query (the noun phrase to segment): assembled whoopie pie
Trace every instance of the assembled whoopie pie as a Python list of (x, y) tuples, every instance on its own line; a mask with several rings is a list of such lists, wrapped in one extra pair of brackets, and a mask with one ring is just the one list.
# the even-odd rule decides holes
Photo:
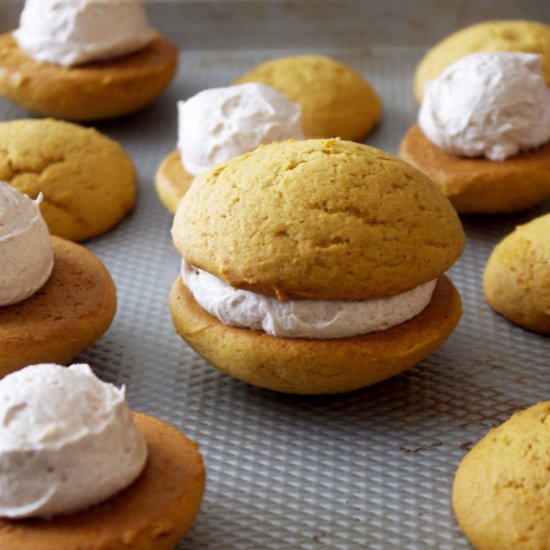
[(50, 0), (27, 0), (17, 30), (0, 35), (0, 95), (35, 113), (73, 121), (107, 119), (136, 111), (152, 101), (171, 81), (176, 71), (178, 55), (177, 48), (160, 34), (149, 27), (144, 9), (138, 0), (81, 0), (77, 2)]
[(172, 231), (175, 246), (183, 257), (182, 274), (173, 287), (169, 302), (177, 332), (202, 356), (224, 372), (255, 385), (289, 393), (313, 394), (342, 392), (373, 384), (415, 365), (445, 341), (459, 321), (462, 311), (459, 294), (444, 273), (461, 254), (465, 239), (461, 224), (451, 204), (423, 174), (391, 155), (365, 145), (332, 139), (281, 142), (269, 145), (215, 167), (197, 177), (178, 208)]

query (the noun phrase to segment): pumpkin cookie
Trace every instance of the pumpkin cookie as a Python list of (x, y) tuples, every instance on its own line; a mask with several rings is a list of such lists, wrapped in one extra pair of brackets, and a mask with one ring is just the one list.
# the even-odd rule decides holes
[[(27, 0), (20, 21), (20, 27), (14, 32), (0, 35), (0, 94), (29, 110), (40, 114), (70, 120), (99, 120), (123, 115), (142, 108), (161, 92), (171, 80), (177, 67), (177, 49), (149, 27), (143, 6), (136, 0), (128, 0), (124, 2), (88, 0), (60, 3), (53, 0)], [(99, 26), (98, 21), (109, 21)]]
[(500, 426), (490, 431), (464, 458), (456, 474), (453, 491), (453, 505), (459, 525), (477, 550), (515, 550), (520, 549), (547, 550), (550, 539), (550, 446), (550, 402), (542, 402), (515, 414)]
[(40, 364), (30, 366), (1, 380), (2, 417), (9, 419), (1, 428), (2, 440), (0, 447), (1, 481), (4, 488), (0, 500), (0, 546), (7, 549), (32, 548), (36, 550), (80, 550), (84, 548), (91, 550), (171, 550), (192, 524), (200, 506), (205, 482), (204, 468), (197, 445), (172, 426), (147, 415), (131, 412), (122, 389), (95, 378), (89, 365), (79, 364), (67, 368), (53, 364)]
[(550, 334), (550, 288), (548, 284), (550, 277), (550, 213), (519, 227), (496, 246), (486, 265), (483, 283), (486, 299), (493, 308), (515, 324), (536, 332)]
[(30, 364), (48, 362), (65, 363), (96, 342), (110, 326), (116, 312), (116, 289), (111, 277), (101, 261), (84, 247), (56, 237), (51, 237), (54, 260), (53, 271), (44, 286), (29, 298), (12, 305), (0, 307), (0, 376)]
[(96, 131), (73, 124), (54, 120), (29, 120), (0, 122), (0, 180), (7, 182), (33, 199), (42, 193), (44, 198), (41, 207), (42, 214), (52, 234), (74, 241), (79, 241), (100, 235), (113, 227), (133, 208), (136, 198), (135, 169), (131, 160), (119, 144)]
[(546, 82), (550, 87), (550, 25), (537, 22), (522, 20), (491, 20), (467, 27), (452, 34), (437, 44), (428, 51), (420, 62), (415, 72), (414, 83), (415, 96), (419, 104), (423, 100), (425, 83), (435, 78), (447, 67), (459, 59), (475, 52), (488, 51), (501, 51), (539, 53), (543, 56), (543, 64)]
[(382, 108), (381, 100), (375, 90), (359, 73), (342, 63), (327, 57), (310, 55), (279, 58), (264, 62), (236, 80), (236, 83), (253, 82), (260, 82), (273, 87), (301, 106), (304, 131), (305, 138), (332, 138), (337, 137), (348, 140), (360, 140), (365, 137), (380, 119)]
[(272, 144), (218, 166), (197, 177), (178, 208), (172, 232), (175, 246), (183, 257), (182, 279), (175, 282), (169, 302), (177, 331), (192, 347), (221, 370), (256, 385), (290, 393), (331, 393), (351, 390), (382, 380), (415, 365), (448, 338), (463, 312), (457, 290), (441, 274), (458, 258), (464, 244), (464, 234), (453, 207), (426, 177), (389, 154), (363, 145), (336, 140), (309, 140)]

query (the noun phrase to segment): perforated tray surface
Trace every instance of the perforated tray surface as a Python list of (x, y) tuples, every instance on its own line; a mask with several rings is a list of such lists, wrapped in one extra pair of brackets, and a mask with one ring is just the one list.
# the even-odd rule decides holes
[[(470, 547), (453, 520), (450, 499), (453, 476), (460, 459), (477, 439), (517, 410), (549, 397), (548, 364), (550, 340), (517, 328), (492, 312), (482, 297), (481, 274), (491, 248), (516, 225), (548, 210), (549, 204), (514, 217), (463, 217), (468, 242), (464, 255), (449, 272), (462, 294), (466, 314), (448, 342), (414, 369), (368, 389), (331, 397), (294, 397), (257, 389), (223, 375), (202, 360), (174, 333), (166, 300), (179, 268), (179, 256), (170, 244), (171, 217), (158, 200), (153, 185), (154, 175), (163, 157), (176, 147), (176, 102), (205, 88), (230, 84), (233, 78), (261, 60), (291, 52), (281, 50), (257, 52), (242, 50), (235, 52), (196, 51), (182, 53), (179, 76), (162, 97), (144, 111), (127, 118), (95, 125), (99, 130), (120, 141), (134, 159), (139, 171), (139, 198), (135, 211), (111, 232), (86, 244), (106, 263), (118, 286), (119, 309), (113, 326), (95, 346), (78, 357), (78, 361), (89, 362), (100, 377), (117, 384), (126, 384), (131, 407), (171, 422), (200, 443), (208, 474), (207, 490), (197, 523), (178, 548), (220, 550), (299, 549), (457, 549)], [(381, 124), (365, 142), (395, 153), (402, 136), (415, 119), (416, 109), (412, 98), (411, 77), (421, 50), (393, 48), (374, 48), (367, 51), (321, 50), (352, 65), (370, 79), (383, 98), (385, 109)], [(0, 99), (0, 119), (7, 120), (30, 115)]]

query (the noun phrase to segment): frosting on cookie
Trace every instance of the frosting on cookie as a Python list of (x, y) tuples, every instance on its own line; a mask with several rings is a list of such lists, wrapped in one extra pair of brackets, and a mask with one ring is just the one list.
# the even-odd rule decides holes
[(20, 19), (20, 27), (14, 32), (14, 36), (21, 48), (35, 60), (68, 67), (94, 61), (102, 60), (127, 54), (140, 49), (147, 45), (154, 38), (154, 31), (149, 27), (145, 10), (138, 0), (26, 0)]
[(179, 120), (179, 140), (178, 144), (186, 170), (192, 174), (196, 175), (221, 162), (254, 150), (260, 145), (290, 139), (303, 139), (301, 108), (275, 89), (255, 82), (227, 87), (205, 90), (185, 101), (178, 102)]
[(1, 261), (0, 278), (0, 306), (7, 306), (26, 299), (42, 287), (48, 279), (53, 269), (53, 255), (50, 242), (48, 228), (40, 213), (38, 200), (34, 201), (24, 195), (8, 184), (0, 182), (0, 257)]
[(146, 462), (147, 448), (143, 437), (135, 425), (125, 397), (124, 386), (120, 389), (97, 379), (88, 365), (78, 364), (68, 368), (52, 364), (32, 365), (0, 380), (0, 517), (21, 518), (71, 513), (101, 502), (128, 486), (139, 476)]
[(424, 98), (419, 115), (419, 123), (426, 136), (438, 147), (452, 154), (469, 157), (484, 156), (492, 160), (501, 161), (520, 152), (535, 148), (550, 140), (550, 91), (545, 83), (540, 55), (516, 52), (482, 52), (472, 54), (452, 64), (437, 78), (427, 83)]
[(392, 297), (359, 301), (331, 300), (291, 300), (282, 302), (273, 297), (265, 296), (245, 290), (234, 289), (216, 277), (205, 271), (190, 265), (183, 259), (182, 264), (182, 279), (199, 305), (226, 325), (261, 330), (275, 337), (322, 339), (350, 337), (383, 330), (405, 322), (419, 314), (429, 303), (436, 285), (436, 280), (430, 281), (408, 291)]

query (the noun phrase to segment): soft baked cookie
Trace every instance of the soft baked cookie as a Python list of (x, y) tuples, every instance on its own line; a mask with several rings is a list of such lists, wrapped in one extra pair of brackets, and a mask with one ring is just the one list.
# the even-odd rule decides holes
[(205, 482), (205, 472), (198, 446), (169, 424), (144, 414), (132, 413), (125, 397), (125, 389), (99, 380), (87, 364), (79, 364), (66, 367), (54, 364), (36, 364), (0, 380), (1, 414), (6, 420), (0, 428), (0, 479), (3, 489), (0, 498), (0, 547), (4, 549), (63, 550), (171, 550), (192, 524), (200, 506)]
[(96, 120), (120, 116), (142, 108), (161, 92), (171, 80), (177, 67), (177, 49), (149, 26), (145, 10), (138, 0), (81, 0), (77, 2), (57, 2), (53, 0), (26, 0), (20, 19), (19, 28), (13, 32), (0, 35), (0, 94), (29, 110), (44, 115), (71, 120)]
[(48, 362), (64, 364), (97, 341), (110, 326), (116, 311), (116, 289), (111, 276), (101, 261), (92, 253), (81, 246), (57, 237), (51, 237), (54, 259), (53, 271), (43, 287), (27, 299), (12, 305), (0, 307), (0, 377), (29, 364)]
[(400, 147), (400, 156), (430, 177), (450, 200), (458, 211), (464, 213), (505, 213), (524, 209), (534, 205), (550, 196), (550, 90), (545, 82), (539, 55), (516, 52), (478, 52), (462, 58), (448, 67), (435, 79), (428, 83), (418, 117), (418, 123), (407, 132)]
[(146, 441), (148, 449), (148, 460), (140, 477), (129, 487), (103, 503), (81, 512), (44, 519), (26, 519), (14, 521), (0, 519), (0, 547), (5, 548), (32, 548), (36, 550), (80, 550), (84, 548), (91, 550), (172, 550), (181, 538), (191, 527), (199, 510), (205, 484), (205, 473), (203, 463), (196, 444), (174, 427), (153, 417), (139, 413), (133, 413), (134, 419)]
[(550, 213), (519, 227), (496, 246), (486, 265), (483, 283), (485, 295), (491, 307), (514, 323), (535, 332), (550, 334)]
[[(175, 245), (184, 259), (183, 279), (176, 280), (169, 300), (177, 332), (202, 356), (225, 372), (253, 384), (285, 392), (306, 394), (343, 392), (371, 384), (410, 368), (442, 344), (455, 327), (462, 313), (460, 298), (452, 283), (441, 274), (460, 256), (465, 239), (454, 208), (425, 176), (385, 152), (359, 144), (335, 140), (309, 140), (269, 145), (220, 165), (197, 177), (178, 208), (172, 232)], [(267, 312), (261, 323), (249, 319), (264, 308)], [(287, 305), (297, 311), (279, 313)], [(356, 307), (367, 314), (353, 312)], [(190, 287), (193, 278), (198, 286)]]
[(497, 162), (484, 158), (467, 158), (455, 156), (444, 151), (430, 141), (416, 123), (405, 135), (400, 147), (399, 155), (433, 180), (450, 200), (459, 213), (502, 213), (518, 211), (534, 206), (550, 196), (550, 142), (535, 151), (521, 153), (502, 162)]
[(324, 56), (305, 55), (279, 58), (264, 62), (236, 80), (236, 83), (253, 82), (260, 82), (273, 87), (301, 106), (304, 126), (304, 134), (306, 138), (329, 138), (338, 137), (348, 140), (362, 140), (376, 124), (381, 116), (382, 104), (378, 95), (372, 87), (359, 73), (342, 63)]
[(455, 477), (452, 500), (458, 524), (477, 550), (547, 550), (550, 542), (550, 430), (550, 402), (543, 402), (515, 414), (500, 426), (490, 431), (463, 459)]
[(167, 155), (163, 160), (155, 176), (155, 186), (161, 200), (167, 209), (173, 214), (175, 213), (183, 195), (186, 193), (195, 177), (187, 171), (182, 163), (180, 151), (176, 150)]
[(486, 51), (514, 51), (540, 53), (543, 57), (543, 64), (546, 81), (550, 87), (550, 25), (537, 22), (522, 20), (492, 20), (476, 24), (457, 31), (438, 43), (427, 52), (417, 67), (414, 79), (414, 87), (416, 99), (420, 104), (423, 97), (426, 82), (436, 77), (448, 66), (462, 57), (475, 52)]
[(136, 198), (135, 169), (131, 160), (119, 144), (96, 131), (73, 124), (49, 119), (43, 120), (26, 119), (0, 123), (0, 180), (9, 183), (23, 193), (35, 199), (41, 192), (44, 197), (41, 207), (41, 211), (52, 234), (74, 241), (79, 241), (100, 235), (113, 227), (133, 208)]

